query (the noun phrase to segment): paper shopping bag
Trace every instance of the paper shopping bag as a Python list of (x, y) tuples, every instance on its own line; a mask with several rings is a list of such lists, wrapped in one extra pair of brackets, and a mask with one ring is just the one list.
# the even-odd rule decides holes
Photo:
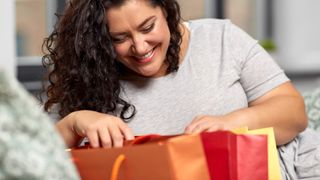
[(202, 132), (201, 136), (207, 160), (208, 166), (209, 171), (211, 179), (224, 180), (251, 180), (255, 179), (264, 180), (268, 180), (268, 165), (267, 142), (267, 135), (238, 135), (228, 131), (217, 131), (219, 132), (203, 133)]
[(162, 180), (206, 180), (210, 179), (205, 158), (200, 136), (194, 135), (182, 135), (182, 136), (163, 138), (162, 136), (161, 140), (155, 140), (143, 143), (139, 145), (128, 146), (121, 148), (115, 148), (105, 149), (101, 148), (93, 149), (75, 149), (71, 150), (72, 157), (82, 179), (85, 180), (103, 180), (107, 179), (116, 180), (141, 180), (145, 179)]
[(242, 134), (263, 135), (267, 135), (268, 139), (268, 172), (269, 180), (280, 180), (282, 179), (281, 174), (279, 162), (278, 152), (277, 151), (275, 139), (274, 132), (272, 127), (268, 127), (270, 128), (265, 128), (252, 130), (248, 130), (245, 132), (237, 132), (235, 133)]

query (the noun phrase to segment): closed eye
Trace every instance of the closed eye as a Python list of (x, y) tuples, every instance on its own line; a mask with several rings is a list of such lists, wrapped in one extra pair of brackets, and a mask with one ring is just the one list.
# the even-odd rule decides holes
[(115, 43), (121, 43), (126, 41), (127, 37), (126, 35), (122, 35), (120, 36), (112, 37), (112, 41)]
[(152, 23), (152, 24), (140, 30), (142, 31), (140, 32), (147, 33), (153, 30), (155, 23)]

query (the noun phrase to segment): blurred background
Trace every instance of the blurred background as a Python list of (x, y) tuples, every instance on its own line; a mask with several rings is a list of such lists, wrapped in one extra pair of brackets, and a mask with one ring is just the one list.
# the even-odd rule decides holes
[[(211, 0), (178, 0), (181, 6), (183, 19), (187, 20), (201, 18), (216, 18), (229, 19), (259, 41), (262, 46), (270, 53), (291, 79), (300, 92), (305, 92), (320, 87), (320, 21), (316, 20), (316, 17), (320, 17), (320, 0)], [(61, 14), (66, 4), (66, 0), (0, 0), (0, 21), (1, 25), (0, 42), (0, 52), (2, 56), (0, 60), (0, 67), (3, 66), (8, 72), (16, 75), (19, 80), (31, 93), (35, 94), (39, 92), (42, 86), (41, 82), (44, 72), (41, 61), (42, 54), (41, 49), (42, 43), (45, 37), (51, 32), (56, 20), (55, 13)]]

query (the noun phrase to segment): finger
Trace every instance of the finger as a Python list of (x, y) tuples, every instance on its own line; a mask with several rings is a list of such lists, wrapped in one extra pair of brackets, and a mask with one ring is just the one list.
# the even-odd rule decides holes
[(192, 121), (185, 129), (185, 133), (188, 134), (192, 134), (197, 126), (202, 123), (203, 120), (205, 119), (204, 116), (198, 116), (193, 120)]
[(122, 133), (123, 134), (125, 139), (128, 140), (133, 140), (134, 138), (133, 132), (132, 131), (125, 123), (121, 123), (119, 126), (120, 129)]
[(192, 132), (192, 134), (200, 133), (203, 132), (207, 131), (212, 125), (213, 124), (206, 122), (202, 122), (204, 123), (200, 123), (196, 126), (195, 127)]
[(101, 146), (104, 148), (108, 148), (112, 147), (112, 142), (108, 128), (104, 127), (104, 128), (99, 129), (98, 134), (99, 134)]
[(191, 124), (195, 123), (199, 121), (205, 117), (204, 115), (199, 115), (195, 117), (190, 124)]
[(90, 131), (87, 133), (87, 137), (90, 143), (90, 144), (93, 148), (97, 148), (100, 147), (98, 135), (96, 131)]
[(78, 136), (83, 137), (87, 136), (85, 134), (85, 130), (81, 129), (77, 126), (75, 126), (74, 128), (73, 126), (73, 130)]
[(123, 140), (124, 138), (120, 130), (118, 125), (111, 125), (113, 126), (109, 126), (109, 130), (112, 141), (113, 148), (114, 147), (122, 147), (123, 145)]
[(209, 128), (208, 128), (207, 132), (223, 131), (229, 130), (227, 128), (220, 126), (215, 125), (217, 126), (212, 126)]

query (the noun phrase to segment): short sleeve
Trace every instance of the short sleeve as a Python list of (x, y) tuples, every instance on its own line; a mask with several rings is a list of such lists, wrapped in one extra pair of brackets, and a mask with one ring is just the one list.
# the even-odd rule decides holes
[(270, 55), (258, 44), (257, 40), (254, 39), (238, 27), (231, 23), (228, 23), (227, 38), (229, 43), (228, 47), (229, 47), (236, 65), (238, 66), (238, 73), (240, 77), (240, 82), (247, 96), (249, 102), (254, 100), (262, 96), (269, 91), (278, 86), (288, 81), (290, 81), (282, 69), (278, 65)]

